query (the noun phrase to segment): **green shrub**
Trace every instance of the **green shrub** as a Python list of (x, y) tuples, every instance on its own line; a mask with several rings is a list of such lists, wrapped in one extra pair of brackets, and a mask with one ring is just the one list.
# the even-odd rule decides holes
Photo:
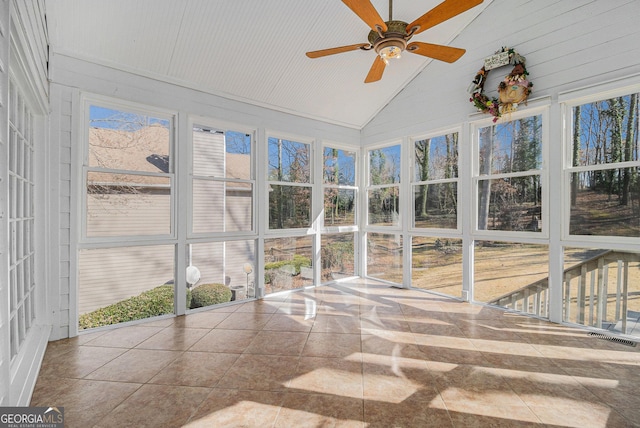
[(268, 263), (266, 263), (264, 267), (265, 271), (280, 268), (284, 266), (291, 265), (295, 268), (295, 273), (297, 276), (300, 272), (301, 267), (311, 267), (311, 262), (310, 258), (300, 255), (294, 255), (292, 260), (286, 260)]
[(85, 314), (79, 316), (79, 328), (84, 329), (93, 328), (167, 314), (173, 313), (173, 303), (174, 297), (173, 284), (166, 284), (141, 293), (141, 294)]
[(196, 287), (191, 290), (191, 302), (190, 307), (191, 309), (208, 306), (216, 304), (228, 302), (231, 300), (232, 294), (231, 290), (223, 284), (218, 284), (212, 283), (210, 284), (203, 284)]

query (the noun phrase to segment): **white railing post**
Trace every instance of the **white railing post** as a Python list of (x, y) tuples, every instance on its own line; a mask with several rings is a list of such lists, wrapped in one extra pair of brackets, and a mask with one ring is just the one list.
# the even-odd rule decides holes
[(584, 324), (585, 316), (585, 306), (586, 282), (587, 266), (582, 264), (581, 269), (581, 274), (579, 280), (578, 286), (577, 301), (578, 309), (576, 321), (579, 324)]
[(565, 273), (564, 284), (565, 290), (564, 297), (564, 312), (563, 319), (566, 323), (570, 321), (571, 307), (571, 282), (572, 276), (570, 272)]
[(622, 274), (622, 261), (618, 259), (617, 264), (617, 268), (616, 289), (616, 293), (615, 316), (615, 322), (617, 323), (621, 318), (621, 307), (620, 309), (623, 277)]
[(623, 272), (624, 270), (623, 281), (622, 306), (622, 333), (625, 334), (627, 333), (627, 314), (628, 280), (628, 270), (629, 262), (625, 259), (624, 264)]
[(597, 299), (596, 314), (596, 327), (602, 328), (603, 314), (605, 311), (604, 307), (606, 306), (606, 298), (604, 286), (604, 258), (600, 258), (598, 261), (597, 275), (598, 289)]
[(594, 325), (594, 313), (596, 309), (595, 306), (595, 291), (596, 275), (596, 271), (592, 269), (590, 277), (590, 283), (589, 290), (590, 288), (589, 303), (589, 325)]

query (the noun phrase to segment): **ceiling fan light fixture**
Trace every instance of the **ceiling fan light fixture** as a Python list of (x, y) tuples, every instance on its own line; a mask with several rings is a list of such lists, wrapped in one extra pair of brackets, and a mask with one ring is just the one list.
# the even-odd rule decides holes
[(379, 53), (380, 56), (385, 63), (388, 64), (388, 60), (392, 58), (400, 58), (402, 50), (399, 48), (395, 46), (389, 46), (380, 50)]
[(397, 59), (401, 57), (401, 53), (405, 50), (406, 46), (406, 41), (402, 39), (387, 39), (379, 42), (375, 47), (375, 49), (378, 54), (387, 65), (389, 60), (395, 58)]

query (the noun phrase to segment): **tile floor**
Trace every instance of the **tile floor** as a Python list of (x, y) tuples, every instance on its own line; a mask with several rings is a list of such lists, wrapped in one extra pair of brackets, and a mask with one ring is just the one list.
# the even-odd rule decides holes
[(76, 338), (52, 342), (48, 346), (31, 404), (35, 406), (65, 406), (66, 427), (431, 427), (514, 427), (530, 426), (569, 427), (617, 427), (640, 426), (640, 349), (588, 336), (588, 332), (508, 313), (502, 310), (464, 303), (414, 290), (402, 290), (359, 280), (346, 284), (321, 287), (169, 319), (83, 335)]

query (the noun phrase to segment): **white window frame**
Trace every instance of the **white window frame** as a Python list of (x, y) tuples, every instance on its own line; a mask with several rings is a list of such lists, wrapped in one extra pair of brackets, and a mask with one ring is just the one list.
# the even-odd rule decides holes
[[(128, 242), (133, 244), (153, 242), (157, 244), (174, 243), (177, 237), (176, 187), (177, 163), (176, 149), (177, 123), (178, 113), (174, 111), (156, 108), (136, 103), (131, 103), (116, 99), (89, 94), (81, 94), (82, 115), (83, 119), (81, 135), (82, 146), (80, 188), (80, 228), (78, 232), (80, 248), (91, 248), (91, 244), (99, 244), (113, 243), (116, 247)], [(128, 235), (87, 237), (87, 173), (95, 171), (110, 173), (169, 178), (170, 192), (170, 233), (154, 235)], [(114, 169), (93, 167), (89, 167), (89, 136), (90, 106), (95, 106), (107, 108), (165, 119), (169, 122), (169, 173), (161, 173)]]
[[(324, 214), (322, 217), (321, 229), (322, 233), (358, 232), (359, 228), (360, 211), (358, 206), (359, 204), (359, 168), (358, 159), (360, 155), (360, 150), (356, 148), (324, 141), (321, 147), (322, 156), (320, 160), (321, 168), (321, 206), (324, 213), (324, 193), (326, 189), (350, 190), (354, 190), (354, 202), (356, 205), (354, 215), (354, 225), (331, 226), (326, 224)], [(324, 151), (329, 148), (354, 153), (355, 180), (353, 185), (325, 183), (324, 178)]]
[[(264, 167), (263, 186), (261, 190), (264, 196), (263, 213), (265, 228), (265, 238), (288, 237), (293, 237), (314, 234), (318, 228), (318, 209), (316, 201), (317, 197), (316, 168), (315, 163), (317, 151), (316, 149), (320, 142), (315, 139), (298, 135), (284, 133), (278, 131), (266, 130), (264, 144), (265, 148), (264, 152), (265, 154), (263, 162)], [(275, 185), (297, 187), (306, 187), (311, 191), (310, 200), (310, 223), (309, 227), (273, 229), (269, 225), (269, 188), (271, 184)], [(269, 138), (285, 140), (297, 143), (306, 144), (309, 146), (309, 182), (305, 183), (272, 181), (269, 180)]]
[[(319, 178), (317, 179), (320, 184), (319, 189), (318, 203), (323, 215), (321, 216), (320, 235), (316, 245), (320, 248), (323, 236), (336, 234), (349, 233), (353, 236), (354, 254), (354, 276), (328, 282), (339, 282), (351, 279), (358, 276), (360, 261), (359, 231), (360, 231), (361, 208), (360, 185), (361, 180), (360, 165), (361, 150), (358, 148), (329, 141), (323, 141), (320, 147), (320, 154), (318, 161)], [(355, 206), (354, 219), (354, 225), (327, 226), (324, 221), (325, 217), (324, 206), (324, 193), (327, 188), (354, 190), (354, 200)], [(353, 153), (355, 157), (354, 159), (355, 177), (354, 185), (346, 185), (325, 183), (324, 178), (324, 153), (327, 148), (340, 150)], [(321, 268), (316, 269), (318, 279), (317, 284), (322, 284), (321, 273)], [(319, 253), (315, 261), (317, 266), (321, 266), (321, 256)]]
[(638, 83), (629, 84), (627, 80), (623, 82), (611, 82), (593, 87), (565, 94), (558, 99), (561, 105), (564, 128), (564, 138), (562, 166), (562, 220), (561, 224), (562, 232), (562, 239), (566, 246), (593, 246), (597, 248), (606, 248), (627, 249), (638, 251), (637, 237), (633, 237), (602, 235), (570, 235), (571, 193), (571, 174), (590, 171), (640, 167), (640, 160), (634, 161), (572, 167), (573, 109), (574, 107), (640, 92), (640, 78), (629, 79)]
[[(406, 217), (404, 212), (406, 204), (403, 198), (403, 183), (405, 174), (403, 174), (403, 158), (405, 155), (405, 145), (401, 139), (395, 139), (395, 140), (381, 144), (369, 146), (366, 147), (366, 151), (363, 155), (364, 161), (364, 188), (362, 192), (362, 212), (363, 214), (361, 218), (364, 224), (364, 228), (366, 232), (371, 232), (389, 234), (397, 234), (402, 232), (405, 222), (404, 218)], [(398, 196), (399, 200), (398, 207), (398, 225), (371, 225), (369, 215), (369, 191), (389, 188), (396, 187), (398, 190)], [(400, 163), (399, 182), (390, 184), (379, 184), (375, 185), (371, 184), (370, 157), (370, 152), (396, 146), (400, 147), (400, 155), (398, 160)]]
[[(188, 158), (188, 173), (184, 177), (187, 183), (189, 206), (189, 214), (185, 214), (187, 218), (187, 239), (196, 239), (217, 238), (222, 236), (233, 237), (237, 237), (240, 239), (249, 239), (258, 235), (257, 194), (257, 174), (256, 170), (257, 146), (256, 141), (257, 129), (235, 123), (220, 121), (207, 117), (199, 116), (189, 116), (188, 125), (189, 142), (188, 147), (185, 151)], [(250, 164), (251, 172), (251, 178), (248, 180), (222, 177), (197, 177), (200, 179), (218, 182), (230, 183), (249, 183), (252, 187), (252, 226), (250, 231), (216, 232), (205, 232), (197, 233), (193, 232), (193, 219), (190, 213), (193, 206), (193, 183), (196, 178), (193, 168), (193, 128), (198, 125), (206, 126), (217, 130), (224, 131), (243, 132), (251, 136), (251, 160)]]
[[(463, 136), (460, 126), (430, 133), (414, 136), (409, 138), (411, 151), (410, 156), (411, 161), (410, 166), (410, 185), (409, 193), (411, 201), (410, 207), (411, 211), (408, 217), (410, 223), (408, 228), (410, 233), (428, 236), (439, 236), (442, 234), (452, 237), (456, 235), (461, 236), (462, 232), (462, 207), (460, 203), (461, 183), (460, 177), (462, 168), (461, 165), (461, 144)], [(456, 183), (457, 210), (456, 215), (456, 228), (421, 228), (415, 226), (415, 194), (414, 189), (418, 186), (436, 184), (445, 184), (448, 183)], [(415, 143), (422, 140), (443, 137), (450, 134), (458, 134), (457, 148), (458, 154), (458, 174), (455, 178), (445, 179), (435, 179), (424, 181), (416, 180), (416, 164)]]
[[(490, 118), (470, 123), (471, 130), (470, 134), (472, 146), (471, 160), (472, 170), (470, 182), (470, 196), (472, 212), (471, 217), (471, 234), (474, 239), (481, 240), (502, 240), (527, 243), (548, 243), (550, 226), (549, 221), (549, 147), (550, 143), (549, 132), (549, 106), (544, 106), (535, 108), (526, 109), (503, 116), (502, 123), (540, 115), (542, 123), (541, 133), (542, 145), (541, 152), (542, 162), (539, 170), (532, 170), (498, 174), (480, 175), (479, 170), (479, 129), (497, 124)], [(541, 182), (541, 214), (542, 228), (541, 232), (523, 231), (478, 230), (478, 186), (479, 182), (489, 179), (528, 177), (539, 174)]]

